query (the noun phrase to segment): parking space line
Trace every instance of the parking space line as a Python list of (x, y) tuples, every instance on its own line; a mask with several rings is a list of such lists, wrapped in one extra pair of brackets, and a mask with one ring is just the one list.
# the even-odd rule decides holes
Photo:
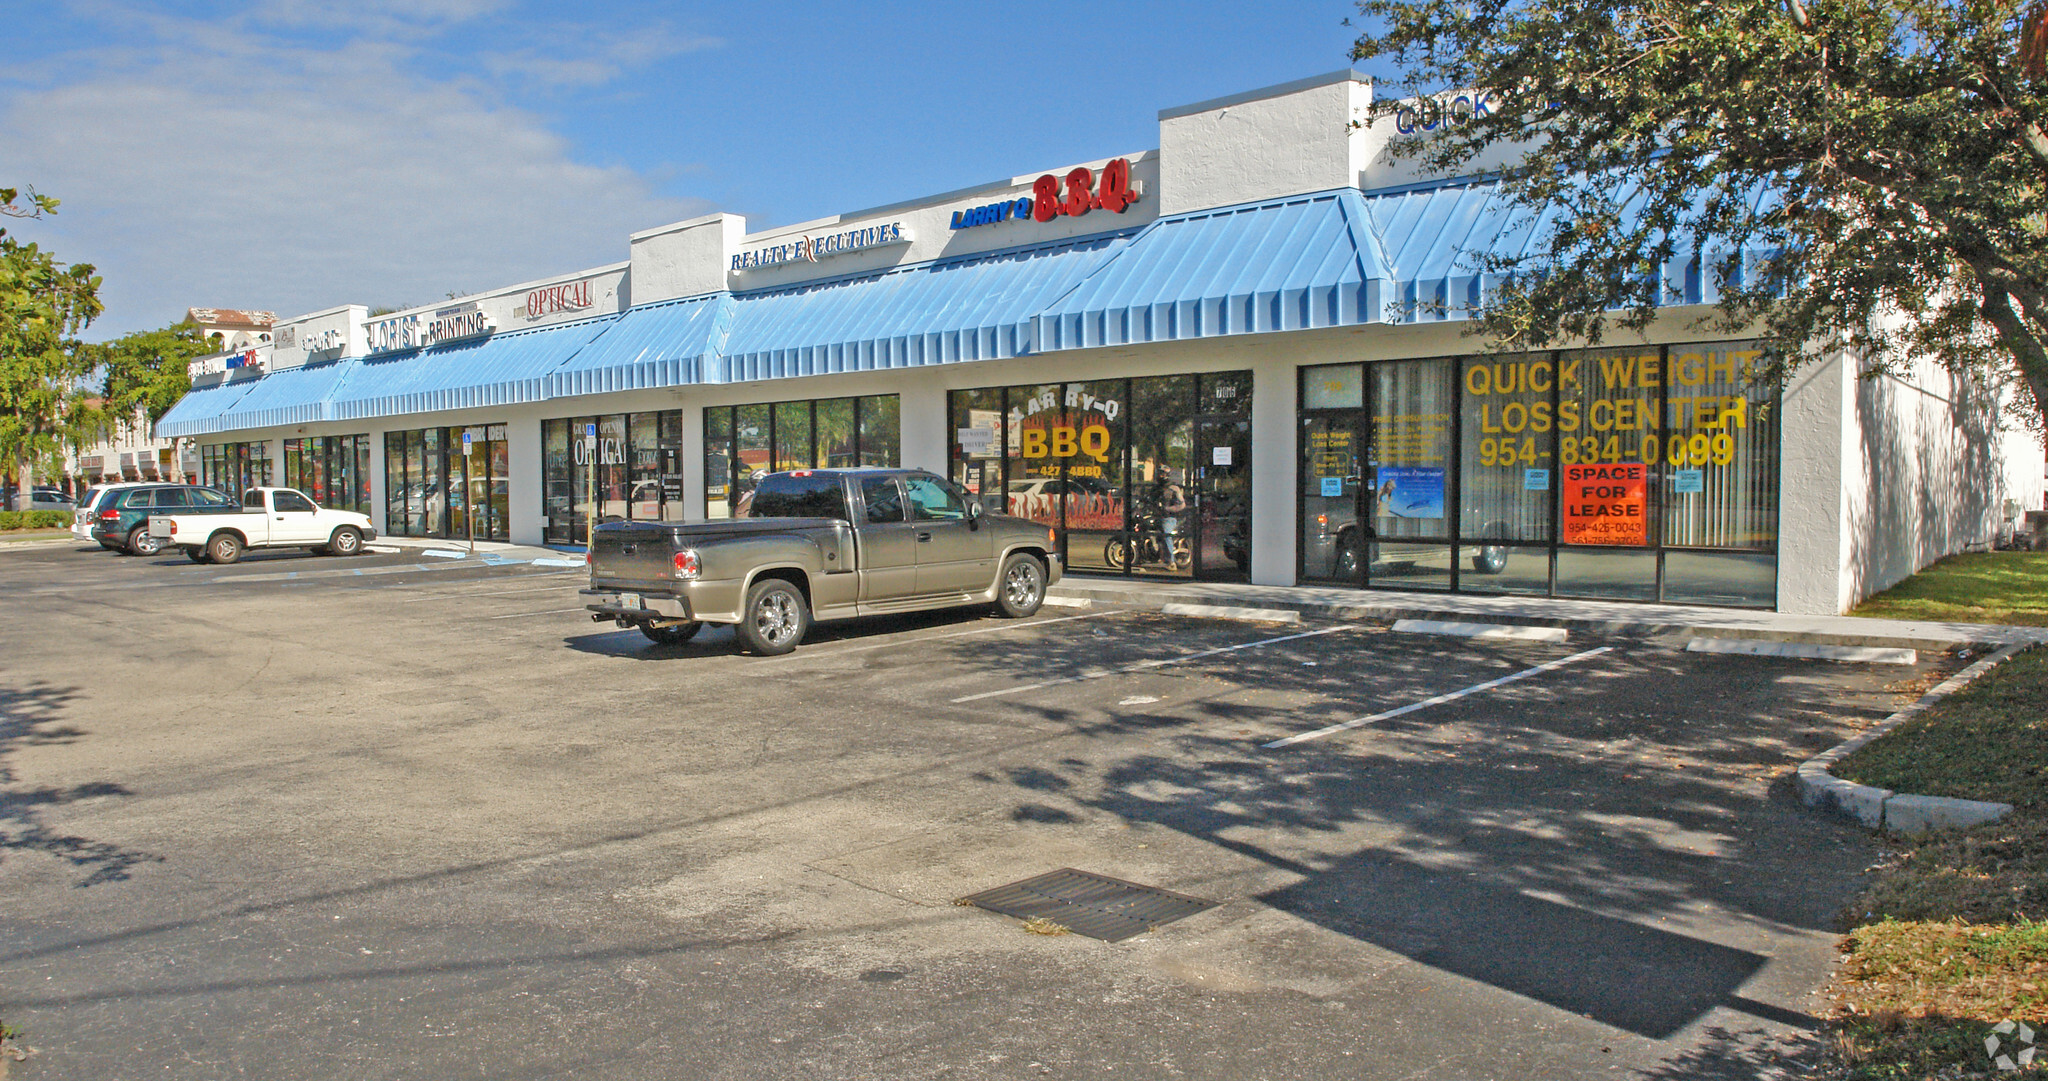
[(413, 603), (429, 600), (444, 600), (455, 598), (501, 596), (550, 591), (560, 591), (566, 588), (565, 584), (558, 583), (551, 585), (512, 590), (486, 591), (469, 591), (457, 589), (422, 591), (425, 595), (400, 599), (400, 603)]
[(1452, 701), (1549, 671), (1613, 650), (1613, 646), (1603, 646), (1558, 659), (1509, 675), (1383, 712), (1342, 722), (1319, 729), (1263, 744), (1261, 749), (1273, 749), (1311, 740), (1423, 709), (1427, 707)]
[(587, 611), (583, 606), (578, 607), (531, 612), (523, 612), (481, 617), (488, 620), (496, 620), (572, 612), (582, 612)]
[(1144, 661), (1112, 669), (1095, 670), (1077, 675), (951, 699), (951, 704), (958, 704), (1105, 677), (1142, 671), (1178, 664), (1210, 656), (1350, 630), (1362, 629), (1361, 625), (1345, 624), (1338, 626), (1251, 642), (1199, 651), (1174, 657)]

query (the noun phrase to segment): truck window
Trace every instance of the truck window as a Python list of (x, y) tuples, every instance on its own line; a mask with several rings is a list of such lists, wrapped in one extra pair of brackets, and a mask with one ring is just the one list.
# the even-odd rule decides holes
[(964, 519), (967, 515), (965, 504), (935, 478), (926, 476), (906, 476), (904, 481), (909, 497), (914, 519), (919, 521)]
[(262, 490), (252, 488), (243, 493), (241, 504), (246, 509), (263, 510), (265, 505)]
[(802, 517), (848, 519), (842, 483), (838, 475), (772, 474), (764, 478), (753, 493), (749, 513), (749, 517)]
[(861, 483), (867, 518), (871, 523), (899, 523), (905, 521), (902, 493), (893, 476), (865, 477)]
[(307, 498), (295, 491), (285, 490), (273, 491), (273, 507), (278, 512), (301, 512), (310, 513), (318, 510)]

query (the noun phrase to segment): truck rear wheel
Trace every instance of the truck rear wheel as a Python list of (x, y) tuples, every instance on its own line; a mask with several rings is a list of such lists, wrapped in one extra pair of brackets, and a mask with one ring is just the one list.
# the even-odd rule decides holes
[(1046, 571), (1044, 565), (1031, 555), (1022, 552), (1011, 555), (1004, 563), (998, 582), (996, 609), (1001, 615), (1012, 618), (1023, 618), (1035, 614), (1043, 604), (1046, 592)]
[(736, 630), (739, 639), (750, 651), (763, 656), (783, 655), (793, 651), (806, 632), (810, 618), (808, 606), (801, 592), (787, 580), (770, 578), (756, 582), (749, 591)]
[(215, 535), (208, 540), (205, 551), (210, 562), (223, 565), (232, 564), (238, 560), (242, 550), (242, 543), (234, 534), (223, 532)]
[(659, 645), (674, 645), (689, 641), (701, 630), (703, 623), (696, 621), (658, 627), (651, 624), (643, 623), (639, 625), (640, 632), (651, 641)]

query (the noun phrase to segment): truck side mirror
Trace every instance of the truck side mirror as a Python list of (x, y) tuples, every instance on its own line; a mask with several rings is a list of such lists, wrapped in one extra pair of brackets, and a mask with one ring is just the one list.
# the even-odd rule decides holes
[(967, 502), (966, 513), (969, 520), (976, 520), (982, 518), (986, 510), (979, 498), (969, 498)]

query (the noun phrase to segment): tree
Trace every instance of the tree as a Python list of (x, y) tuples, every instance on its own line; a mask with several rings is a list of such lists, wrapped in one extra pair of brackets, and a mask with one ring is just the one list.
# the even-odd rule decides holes
[(105, 409), (112, 415), (126, 420), (140, 413), (153, 425), (190, 390), (189, 361), (218, 351), (217, 343), (207, 338), (203, 330), (195, 324), (181, 321), (166, 328), (134, 332), (96, 347), (101, 366), (101, 384)]
[(1675, 256), (1726, 250), (1768, 253), (1746, 261), (1710, 258), (1706, 271), (1728, 286), (1709, 326), (1762, 334), (1771, 354), (1788, 368), (1842, 346), (1880, 366), (1917, 353), (1998, 384), (2020, 383), (2015, 412), (2036, 428), (2048, 413), (2048, 138), (2043, 130), (2044, 53), (2048, 53), (2048, 6), (1981, 0), (1656, 0), (1631, 3), (1572, 0), (1360, 0), (1368, 31), (1355, 41), (1354, 58), (1386, 58), (1401, 69), (1402, 90), (1490, 90), (1492, 109), (1459, 116), (1396, 149), (1444, 175), (1470, 173), (1511, 145), (1500, 189), (1522, 214), (1554, 214), (1538, 255), (1486, 257), (1482, 270), (1509, 278), (1473, 320), (1495, 349), (1522, 349), (1647, 327), (1661, 298), (1657, 268)]
[[(66, 339), (88, 325), (102, 310), (96, 293), (101, 282), (89, 264), (64, 265), (33, 243), (22, 244), (0, 229), (0, 461), (6, 462), (12, 475), (24, 481), (31, 464), (51, 465), (61, 449), (68, 415), (89, 367), (83, 367), (85, 354)], [(30, 191), (27, 204), (19, 204), (17, 189), (0, 189), (0, 216), (33, 218), (55, 211), (59, 201)]]

